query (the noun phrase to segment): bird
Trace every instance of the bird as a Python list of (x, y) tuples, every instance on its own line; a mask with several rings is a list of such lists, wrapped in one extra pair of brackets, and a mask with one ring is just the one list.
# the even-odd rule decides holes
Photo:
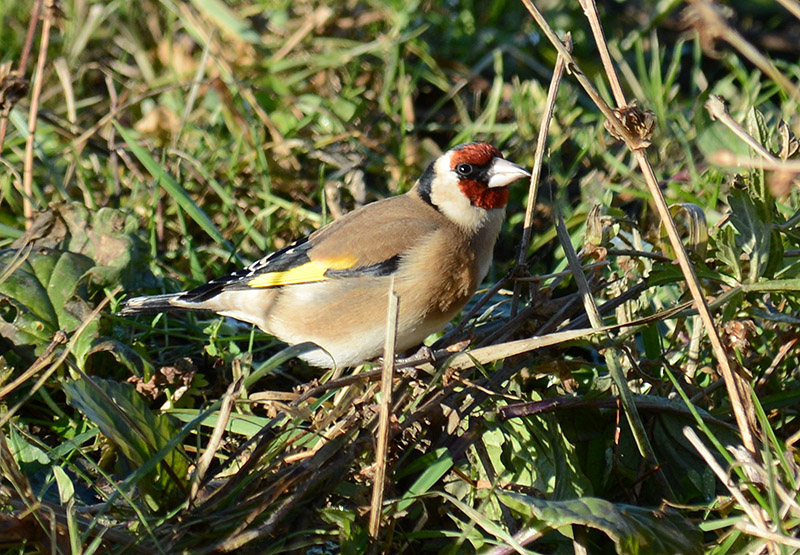
[(313, 233), (250, 264), (189, 291), (131, 298), (122, 304), (121, 316), (186, 311), (208, 311), (249, 323), (290, 345), (309, 342), (315, 345), (299, 357), (319, 368), (342, 368), (355, 366), (379, 357), (384, 349), (390, 281), (399, 300), (395, 351), (401, 353), (420, 345), (428, 336), (444, 329), (474, 294), (490, 269), (494, 245), (500, 232), (512, 182), (531, 176), (524, 168), (505, 159), (498, 149), (487, 143), (476, 142), (457, 145), (433, 161), (407, 193), (369, 203), (334, 220)]

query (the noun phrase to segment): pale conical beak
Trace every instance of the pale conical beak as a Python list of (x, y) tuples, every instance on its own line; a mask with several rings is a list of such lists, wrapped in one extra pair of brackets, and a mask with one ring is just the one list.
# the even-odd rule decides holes
[(502, 158), (497, 158), (493, 161), (489, 176), (488, 187), (492, 188), (497, 187), (504, 187), (519, 179), (532, 176), (529, 172), (520, 166)]

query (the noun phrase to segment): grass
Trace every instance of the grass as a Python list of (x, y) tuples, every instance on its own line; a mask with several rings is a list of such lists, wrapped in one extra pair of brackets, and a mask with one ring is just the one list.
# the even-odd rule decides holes
[[(735, 19), (704, 2), (642, 10), (632, 3), (601, 5), (598, 20), (606, 38), (597, 41), (580, 6), (538, 3), (544, 19), (537, 24), (523, 2), (395, 2), (145, 3), (12, 2), (0, 5), (2, 48), (0, 209), (0, 544), (8, 552), (437, 552), (795, 553), (799, 548), (797, 425), (800, 303), (800, 192), (796, 174), (800, 66), (791, 45), (793, 19), (777, 4), (730, 3)], [(249, 327), (207, 315), (126, 319), (115, 315), (124, 296), (187, 289), (289, 243), (362, 203), (406, 191), (431, 159), (454, 143), (488, 140), (518, 163), (531, 168), (550, 87), (555, 87), (538, 195), (526, 217), (529, 191), (517, 184), (486, 288), (433, 346), (470, 345), (471, 351), (396, 372), (391, 398), (381, 393), (379, 364), (342, 374), (309, 368), (295, 358), (303, 347), (287, 347)], [(603, 125), (620, 92), (656, 117), (649, 148), (632, 151), (635, 127), (608, 132)], [(550, 80), (559, 55), (543, 29), (572, 33), (574, 61), (563, 78)], [(684, 247), (670, 240), (657, 196), (663, 195)], [(26, 34), (37, 7), (45, 14), (28, 44)], [(531, 244), (521, 241), (526, 220), (534, 227)], [(384, 475), (382, 503), (373, 486)], [(690, 303), (703, 296), (710, 312)], [(611, 65), (597, 54), (607, 46)]]

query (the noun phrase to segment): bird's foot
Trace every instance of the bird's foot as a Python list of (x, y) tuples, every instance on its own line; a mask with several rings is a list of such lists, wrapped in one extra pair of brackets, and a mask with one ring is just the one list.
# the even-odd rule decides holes
[(411, 367), (426, 363), (434, 363), (436, 360), (434, 352), (430, 347), (424, 345), (419, 348), (419, 350), (407, 357), (397, 357), (395, 360), (395, 368), (402, 368)]

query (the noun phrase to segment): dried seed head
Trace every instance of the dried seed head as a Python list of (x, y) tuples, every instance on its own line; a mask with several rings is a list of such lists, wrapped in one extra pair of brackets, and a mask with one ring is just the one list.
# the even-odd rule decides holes
[[(637, 150), (646, 148), (651, 145), (650, 138), (651, 138), (655, 127), (656, 121), (655, 114), (651, 111), (638, 107), (635, 101), (629, 105), (614, 110), (614, 112), (620, 122), (632, 136), (634, 140), (631, 146), (632, 150)], [(610, 121), (606, 121), (604, 125), (607, 131), (615, 138), (621, 141), (625, 141), (625, 138), (619, 134)]]
[(48, 5), (44, 16), (50, 18), (52, 22), (60, 28), (63, 21), (66, 17), (61, 0), (51, 0)]
[(710, 0), (689, 0), (689, 6), (683, 11), (681, 18), (685, 29), (695, 29), (699, 36), (702, 50), (708, 55), (715, 58), (721, 57), (722, 53), (716, 49), (716, 42), (727, 35), (731, 31), (727, 21), (733, 14), (731, 9)]
[(0, 65), (0, 117), (7, 117), (15, 104), (23, 97), (27, 94), (29, 84), (27, 80), (19, 76), (17, 72), (11, 70), (11, 62)]

